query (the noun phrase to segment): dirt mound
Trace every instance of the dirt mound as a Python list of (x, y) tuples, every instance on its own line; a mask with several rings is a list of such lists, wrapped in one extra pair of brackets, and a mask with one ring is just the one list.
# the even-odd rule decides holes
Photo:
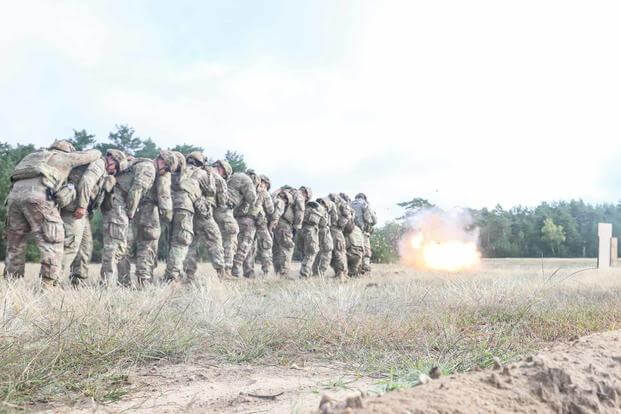
[(617, 413), (621, 411), (621, 330), (585, 337), (568, 344), (559, 344), (521, 362), (506, 366), (496, 363), (495, 369), (430, 380), (426, 375), (422, 380), (423, 384), (411, 389), (389, 393), (379, 397), (358, 398), (352, 397), (338, 404), (324, 395), (318, 412), (328, 414), (351, 412), (360, 413), (462, 413), (484, 412), (539, 413), (545, 412), (562, 413)]

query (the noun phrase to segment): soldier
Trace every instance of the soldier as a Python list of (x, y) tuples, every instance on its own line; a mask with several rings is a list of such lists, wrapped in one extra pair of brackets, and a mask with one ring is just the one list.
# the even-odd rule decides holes
[(346, 277), (347, 271), (346, 241), (343, 232), (345, 225), (351, 221), (352, 221), (352, 213), (351, 208), (345, 200), (335, 193), (331, 193), (328, 198), (335, 204), (337, 213), (331, 220), (331, 233), (333, 241), (333, 251), (331, 265), (335, 272), (335, 277), (342, 279)]
[(360, 275), (360, 264), (362, 263), (362, 259), (365, 253), (364, 240), (364, 236), (362, 230), (351, 219), (344, 229), (344, 233), (346, 240), (346, 249), (348, 272), (348, 276), (352, 277), (356, 277)]
[(370, 243), (370, 236), (377, 222), (376, 213), (372, 210), (364, 193), (359, 193), (355, 196), (355, 200), (351, 204), (354, 214), (354, 220), (357, 226), (362, 230), (364, 238), (364, 256), (360, 268), (360, 273), (363, 274), (370, 271), (370, 262), (372, 254)]
[(161, 219), (168, 223), (172, 221), (171, 172), (177, 169), (177, 158), (172, 151), (161, 151), (155, 161), (161, 164), (156, 165), (157, 173), (154, 184), (150, 190), (146, 192), (140, 200), (139, 208), (136, 214), (136, 278), (139, 286), (153, 280), (153, 273), (157, 265), (157, 256), (159, 240), (161, 233)]
[(254, 238), (256, 232), (255, 221), (262, 204), (262, 200), (257, 200), (257, 186), (260, 185), (260, 180), (252, 170), (253, 180), (249, 175), (239, 172), (235, 173), (227, 180), (227, 184), (229, 193), (229, 201), (234, 205), (233, 214), (238, 224), (239, 231), (237, 237), (237, 247), (233, 259), (233, 263), (231, 271), (232, 276), (239, 277), (243, 271), (243, 265), (251, 251)]
[(206, 198), (216, 195), (215, 182), (212, 175), (203, 169), (204, 157), (199, 151), (188, 154), (187, 159), (178, 153), (181, 157), (177, 171), (172, 174), (172, 190), (174, 214), (171, 229), (170, 247), (164, 279), (170, 281), (180, 278), (183, 272), (183, 265), (195, 234), (201, 233), (208, 243), (212, 264), (220, 277), (224, 275), (224, 262), (220, 231), (213, 218), (211, 207)]
[(296, 190), (288, 186), (284, 186), (276, 192), (276, 196), (282, 199), (285, 204), (284, 211), (278, 222), (274, 231), (274, 238), (273, 259), (275, 272), (281, 275), (285, 275), (288, 273), (295, 245), (294, 232), (300, 230), (304, 216), (304, 210), (306, 202), (310, 199), (310, 190), (305, 187)]
[(234, 203), (231, 199), (231, 195), (232, 191), (229, 187), (229, 180), (233, 173), (229, 163), (225, 160), (219, 160), (211, 165), (217, 173), (227, 182), (227, 192), (226, 205), (218, 207), (214, 213), (215, 220), (219, 227), (222, 236), (224, 256), (225, 266), (225, 273), (227, 276), (231, 274), (231, 270), (233, 266), (233, 257), (237, 248), (237, 236), (239, 232), (239, 227), (233, 213)]
[(64, 238), (64, 230), (61, 217), (54, 197), (56, 192), (65, 184), (71, 170), (77, 166), (91, 163), (102, 155), (98, 150), (92, 150), (76, 152), (72, 144), (67, 141), (55, 141), (49, 149), (36, 151), (23, 158), (17, 165), (11, 177), (12, 186), (7, 198), (6, 234), (7, 246), (6, 263), (4, 273), (5, 277), (24, 277), (27, 234), (31, 233), (40, 251), (41, 261), (40, 278), (45, 285), (56, 285), (61, 272)]
[(333, 246), (334, 246), (331, 231), (331, 225), (332, 221), (336, 222), (338, 219), (338, 214), (336, 206), (328, 197), (323, 198), (318, 198), (316, 201), (322, 205), (324, 209), (324, 213), (319, 223), (318, 233), (319, 245), (319, 251), (313, 265), (313, 275), (324, 277), (328, 270), (332, 256)]
[[(166, 185), (166, 180), (157, 185), (156, 175), (161, 178), (172, 170), (176, 170), (176, 158), (170, 151), (161, 151), (159, 156), (154, 160), (139, 158), (132, 159), (127, 169), (116, 176), (116, 183), (112, 190), (107, 192), (102, 206), (103, 216), (103, 239), (104, 247), (102, 255), (101, 276), (102, 283), (106, 283), (119, 277), (118, 263), (128, 254), (127, 235), (129, 223), (136, 215), (137, 229), (143, 233), (137, 235), (138, 241), (138, 252), (136, 270), (139, 285), (143, 284), (150, 277), (154, 264), (157, 247), (157, 240), (153, 243), (154, 236), (159, 237), (159, 217), (156, 223), (154, 216), (158, 217), (155, 202), (160, 185)], [(117, 280), (120, 284), (128, 286), (131, 281), (127, 278)], [(137, 213), (139, 207), (145, 207), (144, 211)], [(148, 199), (142, 204), (143, 198)], [(165, 193), (166, 189), (161, 190)]]
[(313, 265), (319, 250), (319, 225), (326, 213), (324, 208), (318, 201), (308, 201), (305, 206), (305, 211), (301, 233), (302, 247), (303, 257), (300, 270), (300, 275), (303, 277), (307, 277), (311, 275)]
[(92, 252), (92, 236), (89, 218), (89, 214), (101, 204), (104, 184), (108, 180), (108, 189), (114, 185), (114, 174), (127, 168), (127, 159), (121, 151), (110, 149), (103, 157), (87, 165), (76, 167), (70, 172), (68, 184), (57, 193), (70, 192), (70, 187), (76, 187), (72, 197), (61, 207), (61, 215), (63, 219), (65, 234), (64, 251), (62, 265), (63, 276), (70, 271), (69, 278), (72, 285), (76, 286), (88, 277), (88, 266)]
[[(184, 269), (186, 276), (189, 280), (193, 279), (197, 270), (198, 256), (198, 248), (201, 242), (205, 242), (207, 249), (210, 253), (212, 262), (220, 262), (220, 257), (225, 264), (223, 242), (223, 238), (220, 225), (215, 221), (215, 212), (227, 209), (228, 189), (225, 179), (217, 172), (216, 168), (208, 165), (203, 158), (203, 169), (213, 181), (215, 185), (215, 193), (207, 195), (206, 200), (209, 205), (212, 217), (208, 222), (202, 225), (206, 230), (202, 232), (195, 230), (195, 236), (189, 249), (184, 264)], [(198, 161), (198, 154), (193, 153), (188, 156), (188, 163), (192, 163), (192, 154), (196, 155), (194, 158)], [(206, 241), (202, 234), (207, 231), (211, 234)], [(218, 272), (219, 277), (226, 277), (226, 271)], [(215, 222), (216, 228), (212, 227)]]
[(256, 235), (252, 257), (253, 262), (255, 255), (261, 264), (262, 271), (264, 276), (268, 275), (271, 271), (273, 266), (272, 261), (272, 254), (273, 240), (272, 235), (274, 227), (280, 216), (276, 216), (276, 212), (274, 202), (269, 192), (271, 185), (271, 181), (267, 176), (263, 174), (259, 176), (262, 184), (258, 191), (258, 195), (262, 200), (262, 207), (256, 222)]

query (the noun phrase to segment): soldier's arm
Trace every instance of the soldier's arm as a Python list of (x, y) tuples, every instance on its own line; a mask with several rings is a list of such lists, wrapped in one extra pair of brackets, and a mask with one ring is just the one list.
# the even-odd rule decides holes
[(219, 177), (216, 184), (216, 207), (223, 208), (227, 207), (228, 199), (228, 188), (227, 184), (225, 180)]
[(88, 207), (92, 197), (93, 197), (98, 183), (103, 175), (106, 174), (104, 159), (100, 158), (90, 164), (82, 176), (77, 187), (77, 208), (84, 209)]
[(267, 217), (270, 218), (274, 215), (275, 211), (275, 208), (274, 203), (269, 193), (265, 192), (265, 194), (263, 200), (263, 210), (264, 210)]
[(199, 185), (201, 192), (204, 196), (211, 196), (217, 193), (215, 181), (212, 176), (203, 170), (198, 170), (198, 171), (195, 177)]
[(304, 198), (300, 192), (298, 192), (295, 198), (294, 203), (294, 220), (293, 227), (297, 229), (301, 228), (302, 223), (304, 218), (305, 209), (305, 205)]
[(159, 176), (157, 180), (157, 200), (160, 214), (165, 220), (169, 222), (172, 220), (173, 212), (173, 207), (171, 191), (171, 173), (168, 172), (163, 175)]
[(139, 167), (135, 169), (135, 173), (133, 181), (128, 193), (127, 209), (128, 209), (127, 213), (129, 218), (133, 218), (135, 214), (143, 194), (151, 188), (155, 181), (155, 168), (151, 166), (152, 168)]
[(255, 206), (257, 199), (257, 195), (256, 188), (254, 184), (249, 177), (246, 183), (245, 183), (243, 192), (244, 200), (250, 211)]
[(101, 152), (92, 148), (91, 150), (71, 152), (72, 153), (62, 153), (63, 161), (72, 168), (74, 167), (91, 163), (101, 157)]

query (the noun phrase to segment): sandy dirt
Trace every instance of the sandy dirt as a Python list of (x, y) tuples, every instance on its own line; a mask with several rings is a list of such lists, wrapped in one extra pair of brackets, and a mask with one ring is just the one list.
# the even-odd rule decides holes
[(326, 414), (345, 413), (547, 413), (621, 413), (621, 331), (614, 331), (585, 337), (567, 344), (558, 344), (518, 363), (504, 366), (497, 363), (494, 369), (435, 379), (426, 378), (424, 384), (411, 389), (393, 392), (379, 397), (363, 397), (352, 395), (344, 401), (337, 398), (329, 399), (325, 397), (317, 412)]
[(344, 398), (353, 392), (361, 392), (377, 380), (348, 373), (342, 366), (314, 364), (284, 366), (264, 366), (245, 364), (224, 364), (206, 360), (195, 360), (190, 363), (182, 364), (161, 363), (149, 365), (128, 378), (133, 388), (129, 394), (116, 403), (102, 405), (91, 402), (83, 403), (71, 408), (64, 406), (45, 410), (49, 413), (71, 412), (90, 413), (116, 413), (120, 412), (143, 413), (176, 413), (180, 412), (231, 413), (290, 413), (295, 412), (308, 413), (317, 408), (321, 396), (328, 391), (337, 398)]

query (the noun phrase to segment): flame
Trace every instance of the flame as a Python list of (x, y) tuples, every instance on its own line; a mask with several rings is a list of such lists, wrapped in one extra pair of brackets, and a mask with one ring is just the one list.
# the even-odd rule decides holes
[(449, 240), (439, 241), (427, 239), (422, 231), (409, 234), (406, 238), (405, 248), (402, 249), (402, 259), (405, 263), (414, 267), (435, 270), (442, 270), (452, 272), (469, 269), (475, 266), (480, 262), (481, 256), (475, 241)]

